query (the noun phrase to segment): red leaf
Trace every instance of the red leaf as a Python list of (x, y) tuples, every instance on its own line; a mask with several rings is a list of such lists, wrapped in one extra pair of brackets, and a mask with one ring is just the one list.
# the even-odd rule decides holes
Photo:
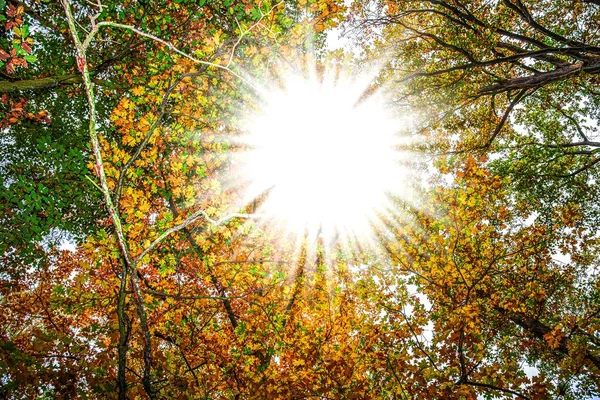
[(16, 14), (17, 9), (16, 8), (13, 4), (10, 4), (7, 11), (7, 16), (12, 18), (17, 15)]
[(15, 57), (14, 59), (13, 57), (12, 63), (16, 66), (21, 66), (26, 67), (27, 65), (27, 63), (25, 59), (19, 57)]
[(77, 56), (77, 66), (79, 71), (82, 72), (84, 71), (85, 63), (86, 63), (84, 58), (79, 56)]

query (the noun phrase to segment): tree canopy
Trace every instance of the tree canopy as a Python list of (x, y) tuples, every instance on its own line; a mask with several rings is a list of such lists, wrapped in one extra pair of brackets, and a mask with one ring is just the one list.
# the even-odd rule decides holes
[[(379, 0), (347, 2), (340, 0), (167, 0), (155, 1), (129, 0), (0, 0), (0, 397), (6, 398), (381, 399), (593, 398), (600, 395), (599, 179), (600, 163), (600, 2), (592, 0)], [(392, 114), (407, 116), (409, 141), (401, 146), (413, 156), (411, 197), (390, 195), (390, 208), (373, 223), (371, 238), (348, 241), (283, 230), (257, 218), (265, 194), (240, 205), (239, 185), (231, 183), (236, 155), (244, 153), (245, 114), (260, 111), (260, 82), (281, 85), (280, 66), (302, 72), (310, 63), (319, 77), (331, 65), (358, 73), (378, 68), (365, 93), (385, 93)], [(330, 40), (343, 32), (345, 47), (332, 50)]]

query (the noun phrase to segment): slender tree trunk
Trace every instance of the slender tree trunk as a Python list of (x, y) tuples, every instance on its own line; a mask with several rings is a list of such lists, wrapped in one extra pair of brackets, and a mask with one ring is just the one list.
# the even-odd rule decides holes
[(86, 55), (86, 51), (99, 26), (95, 24), (82, 43), (79, 37), (72, 12), (68, 0), (62, 0), (70, 32), (77, 50), (76, 55), (77, 65), (83, 79), (89, 110), (89, 135), (95, 161), (96, 172), (100, 181), (100, 187), (104, 196), (104, 200), (114, 227), (117, 243), (129, 275), (140, 322), (143, 337), (144, 367), (142, 383), (150, 400), (157, 400), (157, 395), (151, 382), (152, 353), (151, 339), (143, 296), (140, 288), (136, 262), (132, 260), (128, 248), (126, 236), (124, 232), (118, 208), (114, 204), (104, 169), (100, 143), (97, 132), (96, 109), (96, 101), (94, 91), (94, 86), (91, 80), (91, 73), (88, 66)]
[(128, 347), (128, 343), (130, 331), (130, 322), (125, 311), (127, 283), (128, 273), (127, 266), (124, 260), (121, 260), (122, 268), (122, 274), (120, 278), (121, 282), (120, 284), (118, 296), (117, 311), (119, 331), (118, 358), (118, 367), (117, 384), (119, 395), (119, 400), (127, 400), (126, 366)]
[(138, 316), (140, 320), (140, 326), (144, 340), (143, 356), (144, 360), (144, 368), (142, 382), (145, 390), (150, 399), (153, 400), (158, 399), (152, 383), (151, 377), (152, 361), (152, 354), (151, 337), (144, 303), (140, 287), (139, 286), (139, 277), (135, 267), (131, 269), (130, 280), (138, 312)]

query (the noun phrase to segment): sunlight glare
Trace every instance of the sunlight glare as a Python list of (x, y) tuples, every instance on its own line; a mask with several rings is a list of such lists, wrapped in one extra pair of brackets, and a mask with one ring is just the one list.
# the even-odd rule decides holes
[(403, 176), (400, 160), (402, 153), (397, 148), (402, 142), (398, 134), (402, 127), (403, 122), (388, 115), (382, 96), (376, 93), (365, 95), (368, 83), (327, 75), (321, 80), (292, 76), (284, 80), (283, 89), (268, 91), (263, 97), (263, 109), (249, 120), (247, 142), (252, 149), (245, 156), (243, 170), (251, 184), (251, 196), (269, 193), (260, 211), (294, 230), (344, 231), (354, 234), (369, 228), (378, 211), (385, 207), (390, 193), (400, 189)]

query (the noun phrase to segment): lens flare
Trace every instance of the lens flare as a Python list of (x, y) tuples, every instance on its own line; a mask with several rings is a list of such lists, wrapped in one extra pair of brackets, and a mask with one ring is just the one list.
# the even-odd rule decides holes
[(406, 129), (406, 119), (391, 116), (380, 93), (369, 91), (369, 78), (354, 79), (333, 74), (324, 74), (321, 79), (290, 75), (283, 79), (281, 87), (261, 93), (261, 110), (245, 118), (247, 134), (243, 140), (249, 149), (239, 157), (239, 166), (246, 183), (246, 201), (265, 195), (259, 213), (292, 231), (358, 235), (369, 230), (380, 212), (386, 208), (390, 194), (397, 194), (405, 189), (405, 172), (403, 165), (408, 153), (398, 150), (406, 141), (400, 133)]

